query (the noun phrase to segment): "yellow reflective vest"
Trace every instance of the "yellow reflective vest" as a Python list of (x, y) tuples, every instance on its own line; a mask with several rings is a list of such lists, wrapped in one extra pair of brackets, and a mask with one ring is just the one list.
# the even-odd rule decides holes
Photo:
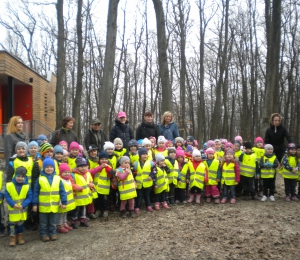
[(89, 165), (89, 169), (93, 169), (99, 166), (99, 163), (97, 162), (92, 161), (94, 160), (88, 159)]
[(143, 168), (141, 168), (140, 161), (137, 162), (137, 173), (136, 177), (137, 189), (148, 188), (152, 186), (153, 184), (153, 180), (148, 180), (149, 176), (150, 178), (151, 168), (151, 162), (153, 161), (147, 160), (144, 165)]
[[(0, 190), (2, 190), (3, 180), (3, 173), (4, 175), (3, 171), (0, 171)], [(0, 199), (0, 206), (2, 204), (3, 200), (4, 199)]]
[[(19, 194), (18, 193), (13, 182), (10, 182), (6, 184), (6, 189), (7, 191), (10, 195), (15, 204), (22, 205), (23, 202), (26, 198), (30, 187), (29, 184), (23, 184)], [(13, 222), (24, 221), (27, 219), (27, 208), (21, 209), (23, 210), (17, 209), (14, 208), (9, 205), (8, 206), (9, 221)]]
[(168, 151), (166, 148), (164, 151), (160, 151), (156, 149), (154, 149), (154, 155), (161, 154), (165, 157), (168, 156)]
[(218, 185), (217, 179), (217, 175), (219, 167), (219, 160), (217, 159), (213, 159), (213, 160), (209, 167), (206, 160), (204, 163), (206, 166), (208, 170), (208, 183), (207, 181), (206, 185), (214, 186), (212, 185)]
[(198, 187), (199, 189), (203, 189), (204, 185), (205, 173), (206, 175), (207, 169), (204, 163), (202, 161), (195, 170), (192, 162), (189, 162), (190, 178), (190, 189), (193, 187)]
[(122, 148), (122, 150), (120, 151), (114, 150), (114, 154), (116, 155), (118, 161), (127, 151), (126, 148)]
[(180, 172), (181, 174), (181, 182), (178, 182), (177, 188), (184, 189), (186, 189), (186, 185), (187, 185), (186, 181), (186, 177), (187, 173), (189, 170), (189, 164), (187, 163), (185, 163)]
[(94, 175), (94, 183), (96, 191), (100, 194), (105, 195), (109, 195), (110, 191), (110, 186), (111, 182), (110, 177), (107, 176), (107, 173), (104, 167), (102, 170)]
[[(261, 168), (261, 176), (260, 176), (262, 179), (267, 178), (274, 178), (275, 172), (276, 170), (275, 169), (271, 167), (272, 168)], [(264, 155), (262, 158), (262, 162), (264, 163), (268, 162), (274, 164), (274, 163), (276, 159), (276, 155), (274, 154), (273, 156), (269, 158)]]
[(72, 158), (68, 157), (68, 164), (70, 168), (71, 172), (75, 167), (76, 169), (76, 158)]
[[(120, 179), (118, 183), (118, 188), (120, 196), (120, 200), (128, 200), (137, 197), (137, 195), (134, 178), (132, 173), (131, 170), (129, 174), (127, 177), (124, 181), (120, 181)], [(122, 168), (118, 168), (119, 172), (122, 172), (123, 170)]]
[(55, 175), (53, 176), (53, 180), (51, 186), (47, 178), (46, 177), (41, 175), (39, 178), (40, 191), (39, 192), (39, 200), (38, 198), (39, 204), (39, 212), (46, 213), (57, 213), (58, 211), (60, 198), (59, 189), (61, 179), (59, 176)]
[[(282, 176), (283, 178), (290, 179), (298, 179), (299, 177), (299, 172), (292, 173), (294, 172), (290, 171), (282, 166), (282, 167), (279, 171), (279, 172)], [(297, 165), (296, 156), (289, 156), (288, 159), (288, 164), (293, 168), (295, 168)]]
[(167, 191), (169, 183), (168, 178), (166, 171), (161, 169), (160, 167), (156, 167), (157, 169), (156, 180), (156, 184), (157, 188), (154, 188), (154, 190), (155, 194), (159, 194), (164, 191)]
[(71, 181), (66, 180), (62, 179), (61, 180), (63, 183), (67, 196), (67, 200), (66, 209), (63, 209), (59, 207), (58, 213), (61, 213), (68, 212), (76, 208), (76, 205), (73, 193), (72, 185)]
[(135, 162), (139, 160), (139, 156), (137, 152), (137, 154), (133, 154), (129, 153), (131, 165), (132, 164), (133, 166), (134, 162)]
[(170, 173), (166, 174), (168, 175), (169, 184), (172, 184), (177, 185), (178, 181), (179, 169), (178, 161), (176, 159), (174, 165), (172, 165), (170, 161), (167, 159), (166, 158), (165, 162), (169, 169), (170, 169)]
[[(32, 157), (27, 157), (28, 159), (28, 161), (23, 161), (18, 158), (16, 158), (13, 162), (14, 173), (15, 173), (17, 168), (21, 166), (25, 167), (27, 170), (27, 171), (26, 175), (28, 180), (28, 184), (31, 184), (32, 178), (32, 171), (34, 163)], [(16, 177), (15, 176), (15, 174), (14, 174), (12, 178)]]
[(247, 177), (254, 177), (256, 172), (256, 164), (257, 158), (255, 153), (249, 154), (244, 153), (243, 156), (243, 160), (240, 165), (240, 175)]
[(82, 175), (78, 173), (74, 173), (74, 179), (75, 183), (83, 188), (83, 190), (81, 191), (75, 191), (75, 198), (76, 206), (83, 206), (88, 205), (92, 203), (92, 200), (91, 191), (88, 184), (89, 184), (89, 178), (85, 179)]
[(110, 162), (112, 169), (116, 169), (117, 165), (117, 156), (115, 155), (113, 155), (111, 159), (110, 157), (108, 160)]
[(232, 186), (237, 184), (235, 180), (235, 164), (232, 162), (228, 164), (226, 163), (224, 163), (222, 167), (222, 176), (221, 183), (226, 185), (228, 186)]

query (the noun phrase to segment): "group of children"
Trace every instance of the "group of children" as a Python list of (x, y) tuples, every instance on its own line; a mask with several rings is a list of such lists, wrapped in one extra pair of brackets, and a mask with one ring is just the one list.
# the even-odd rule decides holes
[[(10, 246), (26, 243), (23, 238), (24, 226), (29, 217), (39, 223), (39, 234), (43, 242), (57, 240), (57, 232), (66, 233), (81, 226), (88, 227), (88, 218), (96, 218), (100, 211), (104, 219), (108, 220), (109, 212), (119, 208), (121, 217), (125, 219), (128, 211), (130, 217), (134, 217), (140, 212), (143, 199), (146, 211), (166, 209), (177, 203), (193, 203), (200, 204), (201, 196), (205, 196), (205, 200), (209, 204), (213, 199), (216, 204), (225, 204), (229, 198), (231, 204), (236, 203), (236, 192), (243, 192), (245, 199), (261, 197), (261, 201), (266, 201), (268, 196), (271, 201), (275, 201), (274, 195), (276, 170), (283, 175), (285, 185), (286, 201), (293, 200), (297, 202), (296, 185), (300, 178), (300, 146), (291, 143), (281, 163), (279, 163), (270, 144), (264, 144), (263, 139), (259, 137), (255, 139), (253, 148), (250, 142), (244, 142), (240, 136), (236, 137), (233, 143), (229, 142), (225, 139), (210, 140), (205, 143), (203, 149), (199, 151), (197, 142), (191, 135), (185, 140), (178, 136), (174, 142), (166, 140), (163, 136), (159, 136), (157, 140), (153, 137), (138, 140), (130, 140), (128, 144), (128, 152), (124, 147), (121, 139), (117, 138), (112, 142), (105, 142), (103, 151), (98, 151), (97, 145), (91, 145), (87, 151), (87, 157), (78, 143), (73, 142), (68, 146), (67, 142), (61, 141), (58, 146), (52, 147), (46, 139), (39, 143), (32, 141), (27, 145), (23, 142), (18, 142), (15, 149), (16, 153), (11, 159), (6, 171), (6, 185), (0, 181), (0, 189), (3, 185), (0, 195), (0, 209), (3, 217), (3, 198), (7, 202), (8, 208), (9, 223), (7, 228), (10, 239)], [(4, 226), (1, 222), (0, 233), (4, 233)], [(71, 219), (71, 225), (68, 224), (68, 215)], [(150, 205), (154, 202), (154, 208)]]

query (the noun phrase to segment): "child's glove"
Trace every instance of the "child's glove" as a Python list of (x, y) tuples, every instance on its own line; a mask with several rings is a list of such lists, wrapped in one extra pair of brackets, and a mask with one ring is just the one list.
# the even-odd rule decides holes
[(90, 189), (94, 189), (94, 184), (93, 183), (89, 183), (89, 187)]

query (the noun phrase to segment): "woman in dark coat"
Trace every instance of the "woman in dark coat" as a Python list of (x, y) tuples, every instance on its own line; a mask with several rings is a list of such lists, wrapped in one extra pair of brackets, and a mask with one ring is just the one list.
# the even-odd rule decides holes
[(274, 148), (274, 152), (276, 156), (280, 163), (285, 152), (286, 146), (285, 148), (284, 139), (286, 139), (288, 143), (292, 143), (293, 141), (290, 135), (287, 130), (282, 124), (282, 119), (281, 115), (277, 113), (273, 113), (271, 116), (270, 121), (270, 126), (266, 131), (264, 140), (266, 145), (267, 144), (271, 144)]
[(136, 131), (136, 140), (147, 138), (151, 137), (151, 136), (156, 138), (157, 141), (159, 134), (160, 136), (160, 130), (158, 125), (153, 122), (153, 113), (151, 112), (146, 112), (144, 115), (144, 120), (139, 126)]

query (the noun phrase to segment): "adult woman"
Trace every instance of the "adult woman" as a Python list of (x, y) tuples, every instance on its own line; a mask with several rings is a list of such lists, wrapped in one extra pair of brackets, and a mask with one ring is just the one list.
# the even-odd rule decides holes
[(50, 143), (53, 147), (56, 145), (58, 145), (60, 141), (64, 141), (63, 140), (67, 142), (69, 147), (71, 142), (76, 141), (74, 142), (78, 142), (77, 134), (73, 131), (72, 130), (75, 120), (73, 117), (67, 116), (62, 119), (62, 128), (57, 130), (53, 133), (51, 138)]
[(137, 140), (151, 137), (151, 136), (156, 138), (157, 141), (159, 134), (160, 136), (160, 130), (158, 126), (159, 125), (154, 124), (153, 119), (153, 113), (148, 111), (144, 115), (144, 120), (139, 126), (136, 131), (136, 138)]
[(273, 146), (275, 154), (280, 163), (285, 151), (286, 148), (284, 142), (285, 137), (289, 144), (293, 142), (291, 137), (287, 130), (282, 124), (282, 119), (281, 115), (277, 113), (273, 113), (271, 116), (270, 121), (270, 126), (266, 131), (264, 140), (266, 145), (267, 144), (271, 144)]
[(133, 132), (128, 123), (127, 116), (125, 112), (121, 111), (117, 114), (117, 118), (115, 121), (115, 126), (111, 129), (110, 134), (110, 141), (113, 142), (115, 138), (119, 138), (122, 140), (124, 148), (128, 149), (128, 142), (132, 139), (134, 138)]
[(173, 120), (172, 113), (169, 111), (167, 111), (162, 115), (160, 127), (161, 135), (163, 135), (167, 140), (171, 140), (174, 143), (175, 138), (179, 136), (179, 134), (178, 127), (176, 123), (171, 120)]
[(5, 137), (4, 138), (4, 154), (6, 166), (8, 164), (9, 160), (9, 158), (15, 154), (15, 145), (20, 141), (25, 141), (26, 137), (24, 133), (23, 132), (23, 119), (19, 116), (15, 116), (10, 119), (10, 120), (7, 127), (7, 132)]

